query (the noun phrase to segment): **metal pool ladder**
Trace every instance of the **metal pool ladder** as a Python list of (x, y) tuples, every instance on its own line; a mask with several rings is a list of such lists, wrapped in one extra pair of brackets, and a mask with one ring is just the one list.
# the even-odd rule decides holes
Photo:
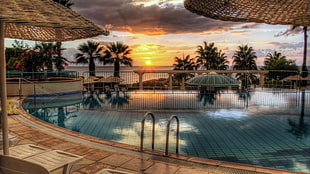
[(179, 120), (177, 116), (175, 115), (171, 115), (168, 121), (166, 135), (166, 143), (165, 156), (168, 156), (169, 139), (170, 124), (173, 118), (175, 118), (177, 122), (177, 126), (176, 139), (176, 152), (178, 155), (179, 143)]
[[(141, 136), (140, 147), (140, 151), (143, 151), (144, 132), (145, 122), (146, 118), (149, 116), (151, 116), (152, 120), (152, 150), (154, 150), (155, 132), (155, 117), (153, 113), (149, 112), (147, 112), (143, 117), (142, 121), (141, 122)], [(166, 143), (165, 156), (168, 156), (169, 138), (170, 125), (172, 120), (175, 119), (176, 119), (177, 123), (176, 142), (176, 152), (178, 155), (179, 143), (179, 120), (177, 116), (175, 115), (171, 115), (168, 121), (166, 135)]]
[(147, 112), (143, 117), (142, 121), (141, 122), (141, 136), (140, 151), (143, 151), (143, 145), (144, 133), (145, 121), (147, 117), (147, 116), (151, 116), (152, 118), (152, 150), (154, 150), (154, 146), (155, 132), (155, 117), (153, 113), (149, 112)]

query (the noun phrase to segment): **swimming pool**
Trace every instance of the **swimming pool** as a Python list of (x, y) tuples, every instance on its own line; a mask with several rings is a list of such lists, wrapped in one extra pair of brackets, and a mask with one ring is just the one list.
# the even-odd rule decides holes
[[(261, 91), (241, 93), (223, 92), (214, 95), (204, 96), (194, 92), (176, 92), (162, 91), (115, 93), (108, 94), (88, 93), (82, 97), (78, 95), (52, 98), (37, 98), (35, 106), (32, 98), (25, 99), (23, 106), (29, 113), (41, 119), (62, 127), (100, 138), (140, 146), (140, 134), (142, 117), (148, 111), (152, 111), (156, 118), (155, 149), (165, 150), (165, 140), (167, 120), (172, 114), (177, 115), (180, 121), (180, 144), (179, 153), (191, 156), (276, 168), (295, 171), (310, 172), (310, 111), (309, 91), (305, 92), (304, 111), (303, 117), (300, 113), (302, 109), (301, 96), (300, 91), (271, 91), (261, 90)], [(151, 121), (147, 118), (145, 132), (144, 147), (151, 148)], [(169, 152), (175, 152), (175, 122), (173, 121), (171, 127)]]

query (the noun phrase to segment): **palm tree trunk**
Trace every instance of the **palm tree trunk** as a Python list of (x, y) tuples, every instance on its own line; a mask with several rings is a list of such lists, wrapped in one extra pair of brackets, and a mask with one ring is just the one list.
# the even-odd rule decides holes
[(89, 75), (91, 76), (95, 76), (95, 66), (94, 59), (92, 56), (89, 61)]
[(62, 55), (61, 50), (62, 42), (58, 42), (56, 43), (58, 51), (57, 49), (58, 54), (57, 52), (59, 60), (58, 61), (60, 61), (58, 64), (58, 62), (56, 64), (58, 72), (59, 71), (63, 70), (61, 68), (61, 67), (60, 63), (61, 64), (60, 62), (61, 62), (60, 59), (61, 60), (61, 53)]
[(120, 77), (119, 72), (120, 70), (120, 66), (119, 61), (115, 61), (114, 64), (114, 77)]

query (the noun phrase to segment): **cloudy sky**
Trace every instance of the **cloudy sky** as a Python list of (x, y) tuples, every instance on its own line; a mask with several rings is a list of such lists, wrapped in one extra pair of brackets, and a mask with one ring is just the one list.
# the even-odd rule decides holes
[[(202, 45), (203, 41), (214, 42), (216, 47), (226, 53), (228, 59), (232, 63), (232, 55), (239, 45), (248, 45), (253, 47), (258, 57), (257, 64), (262, 66), (266, 54), (276, 50), (291, 59), (295, 60), (298, 65), (302, 64), (303, 42), (303, 33), (292, 34), (287, 36), (278, 36), (290, 29), (290, 26), (276, 25), (270, 25), (251, 23), (246, 23), (226, 22), (207, 18), (191, 13), (183, 7), (183, 0), (72, 0), (73, 4), (72, 9), (89, 20), (101, 27), (109, 27), (111, 32), (110, 36), (100, 36), (92, 39), (103, 43), (104, 44), (111, 42), (120, 41), (128, 45), (133, 50), (131, 56), (133, 58), (135, 66), (143, 66), (148, 62), (154, 66), (173, 65), (175, 56), (180, 57), (188, 55), (192, 57), (198, 56), (195, 53), (198, 45)], [(77, 46), (87, 40), (80, 40), (71, 42), (64, 42), (63, 46), (68, 49), (63, 54), (73, 61)]]

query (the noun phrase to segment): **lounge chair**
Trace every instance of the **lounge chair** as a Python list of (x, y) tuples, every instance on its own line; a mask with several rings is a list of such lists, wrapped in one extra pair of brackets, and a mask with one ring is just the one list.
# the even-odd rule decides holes
[(39, 154), (45, 152), (49, 151), (50, 150), (39, 146), (37, 146), (33, 144), (22, 144), (24, 145), (19, 145), (11, 147), (10, 147), (9, 151), (10, 155), (11, 156), (22, 159), (24, 159), (31, 156)]
[(127, 92), (129, 90), (125, 87), (122, 87), (121, 90), (123, 92)]
[(82, 160), (84, 158), (83, 157), (69, 153), (63, 151), (57, 150), (53, 150), (45, 152), (26, 158), (25, 159), (25, 160), (44, 166), (48, 171), (52, 172), (58, 169), (63, 168), (63, 174), (69, 174), (72, 166), (73, 164)]
[(34, 163), (21, 159), (10, 156), (8, 156), (0, 155), (0, 173), (3, 174), (20, 174), (24, 173), (39, 174), (48, 174), (50, 173), (47, 169), (42, 166), (38, 164)]
[[(9, 146), (13, 145), (14, 144), (14, 140), (19, 136), (16, 136), (8, 135), (9, 141)], [(0, 145), (4, 144), (3, 143), (3, 139), (2, 132), (0, 132)]]
[(118, 85), (116, 83), (114, 86), (114, 91), (118, 92), (119, 90), (120, 92), (120, 89)]
[(74, 163), (81, 161), (84, 157), (58, 150), (53, 150), (45, 148), (31, 144), (23, 144), (25, 145), (20, 145), (12, 147), (9, 149), (10, 153), (10, 156), (20, 159), (22, 159), (42, 166), (48, 170), (50, 172), (52, 172), (60, 168), (63, 168), (63, 174), (69, 174), (71, 168)]
[(108, 92), (115, 91), (109, 87), (111, 86), (105, 86), (105, 92)]

